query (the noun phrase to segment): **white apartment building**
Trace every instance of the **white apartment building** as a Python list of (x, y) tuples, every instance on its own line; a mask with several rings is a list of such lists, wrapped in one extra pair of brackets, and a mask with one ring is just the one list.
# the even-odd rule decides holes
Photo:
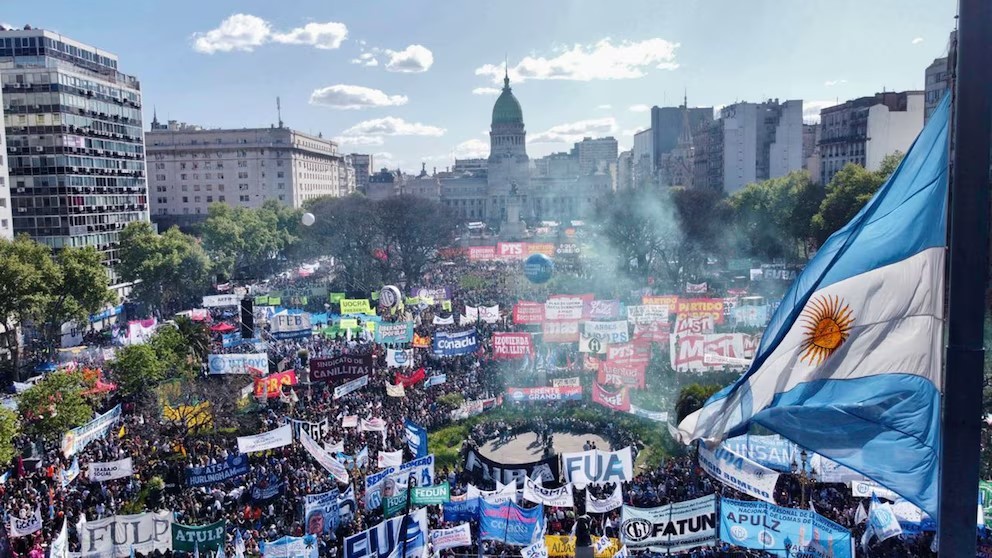
[(148, 166), (149, 195), (152, 219), (161, 225), (188, 224), (204, 219), (211, 203), (224, 203), (232, 207), (258, 208), (269, 200), (275, 200), (297, 209), (307, 200), (324, 196), (343, 196), (355, 192), (356, 173), (349, 160), (339, 152), (335, 142), (282, 127), (237, 129), (206, 129), (172, 121), (166, 127), (155, 123), (145, 137)]
[(750, 183), (779, 177), (803, 168), (803, 136), (802, 101), (794, 100), (781, 103), (776, 99), (761, 103), (738, 103), (722, 108), (720, 121), (723, 129), (723, 190), (730, 194)]
[[(10, 195), (10, 187), (6, 141), (5, 126), (0, 125), (0, 238), (13, 239), (13, 234)], [(0, 91), (0, 123), (3, 119), (2, 116), (2, 91)]]

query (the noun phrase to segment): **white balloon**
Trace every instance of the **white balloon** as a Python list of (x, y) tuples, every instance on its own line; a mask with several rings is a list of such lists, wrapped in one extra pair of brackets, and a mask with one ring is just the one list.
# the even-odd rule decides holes
[(302, 224), (306, 226), (312, 226), (315, 222), (315, 216), (311, 213), (308, 212), (303, 214), (302, 219)]

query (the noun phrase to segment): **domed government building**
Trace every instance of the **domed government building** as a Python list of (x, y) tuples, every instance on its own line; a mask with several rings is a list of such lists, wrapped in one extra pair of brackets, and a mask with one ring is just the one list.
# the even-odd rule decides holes
[(544, 221), (565, 223), (587, 217), (600, 197), (614, 189), (618, 146), (614, 138), (584, 139), (569, 153), (557, 153), (532, 161), (527, 154), (526, 131), (522, 107), (515, 95), (506, 75), (501, 93), (493, 105), (490, 130), (490, 151), (487, 159), (457, 160), (453, 169), (428, 173), (425, 165), (418, 176), (407, 176), (397, 171), (383, 170), (370, 177), (368, 195), (375, 199), (403, 193), (437, 199), (451, 210), (451, 215), (466, 222), (484, 222), (499, 232), (502, 240), (525, 236), (525, 225), (532, 228)]

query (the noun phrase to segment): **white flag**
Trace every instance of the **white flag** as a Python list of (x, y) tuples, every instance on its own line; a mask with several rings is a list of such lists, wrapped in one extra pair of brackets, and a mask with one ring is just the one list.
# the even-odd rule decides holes
[(405, 397), (405, 389), (403, 384), (399, 384), (395, 385), (391, 384), (387, 381), (386, 386), (386, 394), (391, 397)]

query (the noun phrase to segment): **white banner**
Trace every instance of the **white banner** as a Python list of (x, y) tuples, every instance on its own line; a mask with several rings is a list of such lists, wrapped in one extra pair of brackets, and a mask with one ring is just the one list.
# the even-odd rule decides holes
[(556, 378), (552, 379), (552, 387), (575, 386), (579, 386), (581, 385), (579, 377), (571, 377), (569, 378)]
[(853, 498), (870, 498), (874, 496), (894, 502), (900, 499), (896, 493), (871, 481), (851, 481), (850, 486)]
[(454, 325), (454, 319), (453, 314), (445, 318), (441, 318), (440, 316), (435, 315), (433, 319), (433, 325)]
[(49, 558), (69, 558), (69, 551), (67, 527), (68, 518), (64, 518), (62, 527), (58, 536), (54, 539), (52, 541), (49, 551)]
[(356, 428), (358, 425), (358, 415), (346, 415), (342, 417), (342, 428)]
[(399, 384), (393, 385), (387, 381), (385, 388), (387, 396), (394, 397), (405, 397), (405, 389), (403, 384)]
[(483, 322), (490, 324), (496, 323), (499, 319), (499, 306), (497, 305), (487, 307), (480, 307), (478, 311), (479, 319)]
[(109, 462), (96, 462), (88, 464), (87, 477), (92, 482), (103, 482), (128, 477), (134, 475), (132, 460), (130, 457), (125, 459)]
[(210, 374), (251, 374), (250, 368), (259, 369), (264, 375), (269, 371), (267, 353), (254, 353), (252, 354), (211, 354), (208, 358), (208, 370)]
[(584, 300), (579, 297), (558, 297), (549, 299), (545, 303), (545, 320), (563, 320), (572, 321), (582, 319), (584, 307)]
[(775, 504), (774, 491), (779, 475), (776, 471), (764, 467), (730, 450), (721, 444), (715, 452), (707, 448), (704, 443), (699, 443), (698, 459), (700, 467), (710, 475), (724, 484), (738, 491), (758, 499)]
[(608, 341), (592, 336), (585, 334), (580, 334), (579, 343), (579, 350), (581, 353), (600, 354), (606, 354), (608, 350)]
[(267, 432), (252, 436), (238, 437), (237, 440), (239, 453), (245, 454), (273, 449), (285, 446), (291, 444), (293, 439), (292, 427), (289, 423), (283, 426)]
[(377, 467), (381, 470), (391, 467), (398, 467), (402, 464), (403, 456), (403, 450), (397, 450), (392, 452), (379, 451), (377, 455)]
[(638, 324), (642, 325), (652, 323), (664, 323), (669, 321), (669, 307), (665, 305), (636, 305), (627, 307), (628, 321), (633, 324)]
[(42, 519), (40, 507), (36, 507), (36, 510), (27, 518), (22, 519), (15, 516), (9, 517), (9, 537), (17, 537), (27, 536), (39, 531), (42, 527)]
[(273, 315), (269, 322), (271, 334), (278, 339), (309, 336), (312, 329), (310, 314), (305, 312), (297, 314), (291, 314), (287, 312), (284, 312)]
[(571, 484), (566, 484), (557, 488), (545, 488), (539, 485), (532, 479), (526, 478), (524, 483), (523, 498), (528, 501), (554, 507), (565, 507), (569, 508), (574, 507), (574, 503)]
[(368, 385), (369, 379), (369, 375), (364, 375), (355, 379), (354, 379), (334, 388), (333, 399), (338, 399)]
[(596, 498), (591, 493), (587, 491), (586, 498), (586, 511), (593, 513), (605, 513), (620, 507), (623, 505), (621, 483), (613, 483), (614, 489), (612, 493), (603, 499)]
[(350, 479), (345, 466), (336, 459), (323, 450), (306, 432), (300, 431), (300, 441), (306, 451), (326, 470), (340, 483), (347, 485)]
[(414, 362), (413, 353), (412, 349), (401, 350), (393, 349), (387, 349), (387, 357), (386, 362), (388, 367), (402, 367), (409, 368), (413, 366)]
[[(345, 538), (342, 555), (348, 558), (427, 558), (429, 530), (426, 508), (422, 508), (405, 516), (398, 516), (382, 522), (366, 530)], [(404, 534), (399, 533), (404, 526), (406, 530)]]
[(465, 308), (465, 313), (461, 317), (460, 323), (463, 324), (470, 322), (474, 322), (478, 321), (479, 317), (479, 308), (466, 305)]
[(542, 537), (541, 539), (521, 549), (520, 553), (523, 558), (548, 558), (549, 555), (545, 540)]
[(359, 426), (359, 431), (371, 431), (386, 432), (386, 424), (383, 418), (370, 418), (368, 419), (361, 419)]
[(584, 322), (584, 332), (587, 336), (594, 337), (609, 343), (625, 343), (629, 341), (628, 321), (618, 321)]
[(230, 294), (225, 294), (221, 295), (210, 295), (202, 297), (202, 306), (205, 308), (235, 306), (239, 305), (242, 298), (242, 295)]
[(172, 550), (172, 533), (173, 513), (167, 510), (160, 512), (149, 512), (132, 515), (119, 515), (83, 523), (79, 538), (81, 545), (81, 554), (87, 558), (127, 558), (132, 550), (138, 553), (149, 554), (157, 550), (163, 552)]
[(700, 498), (654, 508), (637, 508), (625, 505), (622, 508), (620, 531), (621, 542), (629, 547), (637, 548), (650, 547), (654, 551), (662, 554), (681, 552), (696, 547), (713, 544), (717, 541), (718, 529), (715, 494)]
[(593, 450), (571, 453), (562, 453), (562, 472), (566, 482), (570, 482), (580, 489), (584, 488), (586, 484), (593, 483), (620, 482), (628, 482), (633, 480), (633, 463), (631, 449), (629, 446), (618, 451), (610, 452), (599, 450)]
[(471, 546), (472, 541), (470, 525), (466, 522), (455, 527), (447, 529), (432, 529), (430, 532), (430, 537), (431, 545), (436, 553), (443, 549)]
[(68, 431), (63, 437), (61, 445), (63, 454), (67, 458), (86, 447), (92, 441), (102, 437), (108, 432), (110, 428), (121, 416), (121, 407), (118, 403), (113, 409), (97, 417), (91, 421), (81, 426)]

